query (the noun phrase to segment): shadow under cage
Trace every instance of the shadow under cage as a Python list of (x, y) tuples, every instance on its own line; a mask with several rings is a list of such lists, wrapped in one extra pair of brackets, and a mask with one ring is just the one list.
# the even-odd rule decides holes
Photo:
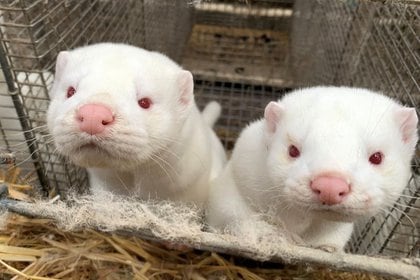
[[(46, 130), (45, 121), (56, 56), (59, 51), (97, 42), (123, 42), (164, 53), (180, 63), (194, 74), (196, 101), (201, 109), (210, 100), (218, 100), (223, 107), (222, 115), (215, 128), (226, 149), (231, 150), (239, 133), (247, 123), (261, 117), (266, 104), (295, 88), (318, 85), (342, 85), (368, 88), (380, 91), (410, 107), (419, 108), (420, 86), (420, 3), (416, 1), (359, 1), (355, 0), (281, 1), (192, 1), (121, 1), (105, 0), (89, 1), (57, 0), (53, 1), (5, 0), (0, 5), (0, 58), (3, 75), (0, 79), (0, 151), (14, 152), (18, 163), (26, 174), (31, 174), (37, 178), (37, 186), (51, 197), (57, 193), (65, 194), (70, 187), (85, 192), (88, 186), (86, 174), (57, 155)], [(412, 165), (413, 175), (401, 198), (387, 211), (357, 224), (353, 237), (347, 248), (351, 253), (374, 254), (420, 258), (420, 210), (419, 153), (418, 148)]]

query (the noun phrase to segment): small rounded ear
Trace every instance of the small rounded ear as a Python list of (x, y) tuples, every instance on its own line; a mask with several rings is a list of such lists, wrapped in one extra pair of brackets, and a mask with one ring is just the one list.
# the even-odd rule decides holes
[(271, 101), (266, 107), (265, 109), (264, 116), (267, 127), (269, 133), (273, 134), (276, 130), (277, 125), (280, 119), (283, 112), (284, 112), (284, 108), (281, 104), (277, 102)]
[(193, 77), (190, 71), (182, 70), (178, 77), (178, 82), (179, 94), (179, 100), (181, 104), (185, 105), (189, 105), (192, 101), (194, 97), (193, 90), (194, 92), (194, 84)]
[(63, 72), (69, 58), (69, 52), (67, 51), (61, 51), (58, 55), (56, 60), (55, 75), (56, 77), (60, 78)]
[(415, 108), (411, 108), (403, 107), (404, 108), (399, 108), (396, 113), (396, 119), (399, 126), (400, 130), (401, 131), (404, 143), (416, 145), (418, 138), (417, 129), (418, 119)]

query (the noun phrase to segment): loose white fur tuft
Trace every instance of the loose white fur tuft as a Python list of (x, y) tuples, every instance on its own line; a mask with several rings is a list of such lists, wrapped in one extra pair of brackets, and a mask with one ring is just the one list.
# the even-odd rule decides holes
[[(202, 203), (207, 199), (209, 183), (222, 169), (225, 159), (224, 150), (208, 122), (199, 112), (194, 101), (192, 74), (161, 54), (122, 44), (102, 43), (59, 53), (57, 58), (55, 82), (51, 91), (52, 99), (48, 112), (48, 127), (52, 135), (58, 151), (76, 164), (88, 168), (93, 191), (103, 189), (126, 195), (138, 195), (146, 199), (170, 199)], [(213, 114), (214, 123), (218, 116)]]
[(282, 224), (287, 230), (301, 237), (306, 244), (316, 247), (342, 250), (351, 235), (354, 221), (360, 217), (370, 216), (392, 205), (402, 192), (410, 177), (410, 164), (418, 138), (417, 133), (417, 117), (414, 109), (405, 108), (389, 98), (365, 89), (340, 87), (316, 87), (294, 91), (277, 102), (272, 102), (267, 105), (264, 118), (254, 122), (244, 129), (236, 143), (231, 159), (225, 169), (212, 185), (208, 213), (209, 224), (215, 228), (241, 234), (246, 231), (250, 221), (264, 221), (268, 224), (275, 225)]

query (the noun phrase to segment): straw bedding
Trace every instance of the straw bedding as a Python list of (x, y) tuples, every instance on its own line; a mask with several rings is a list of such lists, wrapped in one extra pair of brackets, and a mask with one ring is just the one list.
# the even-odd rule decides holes
[[(169, 203), (139, 203), (134, 200), (123, 200), (106, 193), (94, 199), (90, 196), (74, 197), (71, 203), (59, 201), (45, 201), (34, 203), (31, 197), (30, 177), (19, 178), (19, 170), (14, 167), (0, 174), (0, 185), (7, 185), (8, 197), (20, 202), (9, 207), (34, 217), (32, 218), (10, 213), (3, 209), (0, 219), (0, 279), (391, 279), (358, 272), (340, 272), (321, 265), (287, 264), (258, 262), (215, 252), (230, 252), (227, 248), (231, 245), (236, 246), (243, 256), (251, 255), (254, 259), (265, 260), (287, 242), (291, 241), (287, 235), (270, 236), (265, 240), (250, 237), (236, 238), (211, 234), (203, 232), (199, 211), (193, 207), (176, 205)], [(284, 258), (289, 261), (294, 258), (292, 253)], [(151, 241), (156, 238), (164, 242)], [(212, 246), (219, 250), (211, 250)], [(193, 247), (207, 250), (197, 250)], [(319, 251), (320, 255), (327, 253)]]
[(198, 279), (344, 279), (386, 279), (361, 273), (338, 272), (323, 268), (317, 268), (301, 266), (263, 265), (256, 262), (246, 262), (214, 253), (192, 250), (177, 251), (169, 250), (161, 245), (135, 237), (126, 237), (113, 234), (105, 234), (89, 229), (73, 232), (65, 231), (58, 228), (48, 219), (31, 219), (16, 215), (9, 215), (0, 236), (0, 257), (1, 261), (0, 278), (7, 279), (12, 276), (17, 276), (13, 279)]

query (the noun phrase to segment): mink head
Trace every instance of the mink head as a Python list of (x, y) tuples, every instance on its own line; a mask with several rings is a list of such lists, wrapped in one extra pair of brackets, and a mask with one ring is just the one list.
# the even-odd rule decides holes
[(278, 102), (272, 102), (266, 106), (264, 120), (266, 144), (268, 148), (267, 167), (271, 181), (282, 200), (280, 207), (292, 206), (298, 209), (324, 216), (329, 219), (350, 220), (363, 216), (370, 216), (392, 205), (406, 186), (410, 176), (410, 165), (418, 139), (417, 132), (417, 116), (414, 109), (405, 107), (385, 96), (363, 89), (339, 87), (318, 87), (299, 90), (287, 95)]
[(48, 112), (47, 122), (58, 151), (75, 163), (84, 167), (110, 167), (124, 169), (130, 169), (151, 159), (158, 160), (159, 153), (177, 144), (177, 138), (194, 103), (193, 90), (193, 79), (191, 73), (182, 69), (167, 57), (161, 54), (122, 44), (102, 43), (59, 53), (57, 57), (55, 79), (51, 92), (51, 102)]

